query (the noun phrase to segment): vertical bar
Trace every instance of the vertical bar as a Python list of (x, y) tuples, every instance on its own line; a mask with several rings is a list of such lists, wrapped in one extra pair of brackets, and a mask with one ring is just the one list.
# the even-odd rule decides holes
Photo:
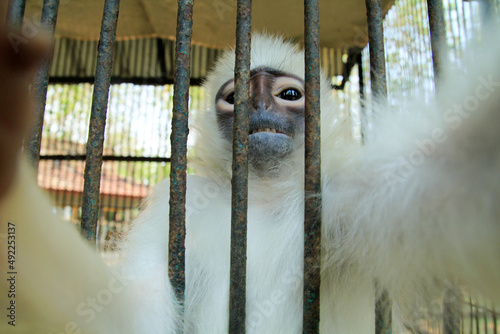
[(480, 330), (479, 313), (479, 306), (476, 300), (475, 307), (475, 323), (476, 333), (479, 334), (480, 334)]
[(431, 39), (432, 58), (433, 60), (434, 77), (436, 82), (440, 79), (442, 72), (443, 65), (447, 59), (448, 52), (446, 42), (446, 36), (443, 6), (442, 0), (427, 0), (430, 33)]
[(469, 298), (469, 313), (470, 326), (469, 333), (471, 334), (473, 333), (474, 321), (474, 313), (472, 301), (470, 297)]
[[(49, 72), (52, 57), (52, 53), (45, 58), (42, 65), (36, 73), (32, 88), (35, 104), (35, 119), (31, 130), (26, 139), (25, 144), (28, 158), (35, 169), (38, 169), (38, 165), (40, 153), (43, 124), (47, 91)], [(43, 4), (41, 23), (46, 30), (53, 34), (55, 30), (57, 19), (59, 4), (59, 0), (45, 0)]]
[(231, 254), (230, 285), (230, 304), (229, 333), (236, 334), (245, 333), (246, 305), (247, 221), (248, 177), (248, 147), (249, 125), (250, 95), (249, 91), (250, 75), (251, 29), (251, 20), (252, 0), (237, 0), (237, 9), (236, 48), (235, 77), (235, 100), (233, 128), (233, 154), (232, 177), (232, 204), (231, 227)]
[(305, 128), (305, 182), (304, 186), (305, 194), (304, 231), (304, 279), (303, 302), (303, 333), (318, 333), (320, 318), (320, 294), (321, 236), (321, 189), (320, 120), (320, 77), (319, 24), (319, 0), (305, 0), (304, 4), (305, 26)]
[(498, 334), (497, 323), (497, 313), (495, 309), (495, 307), (493, 307), (492, 312), (493, 328), (493, 334)]
[[(384, 42), (383, 19), (383, 13), (381, 4), (381, 0), (365, 0), (367, 11), (367, 16), (369, 43), (371, 88), (375, 104), (385, 104), (387, 101), (387, 89)], [(378, 334), (387, 334), (391, 333), (392, 327), (392, 306), (385, 291), (381, 291), (376, 301), (375, 310), (375, 332)], [(377, 292), (379, 287), (377, 282), (375, 282)]]
[(443, 311), (443, 334), (454, 334), (460, 332), (461, 306), (461, 295), (459, 290), (451, 286), (445, 293), (443, 302), (444, 306)]
[(376, 301), (375, 312), (375, 334), (388, 334), (392, 333), (392, 306), (386, 290), (382, 290)]
[(381, 0), (365, 0), (367, 9), (367, 17), (369, 41), (370, 65), (370, 73), (372, 94), (377, 103), (385, 103), (387, 98), (387, 92), (386, 71), (385, 60), (384, 39), (383, 22)]
[(97, 63), (93, 95), (89, 128), (89, 132), (86, 150), (87, 152), (84, 174), (84, 186), (82, 204), (82, 212), (81, 233), (90, 241), (95, 245), (96, 239), (96, 232), (99, 210), (99, 196), (102, 162), (103, 148), (106, 120), (107, 108), (113, 61), (114, 46), (119, 10), (120, 0), (105, 0), (100, 37), (98, 48)]
[(488, 315), (487, 308), (485, 305), (483, 314), (484, 322), (484, 334), (488, 334)]
[(15, 29), (17, 30), (21, 29), (22, 26), (25, 9), (26, 4), (26, 0), (10, 0), (8, 6), (6, 20), (11, 29)]
[[(446, 35), (444, 13), (442, 0), (427, 0), (430, 33), (435, 86), (437, 91), (438, 87), (438, 83), (441, 78), (444, 64), (447, 60), (448, 56), (448, 50), (446, 42)], [(443, 322), (443, 330), (444, 334), (457, 333), (460, 329), (460, 307), (458, 304), (458, 300), (455, 296), (457, 292), (453, 289), (447, 292), (448, 295), (444, 303)]]
[(359, 91), (360, 99), (360, 130), (361, 140), (362, 144), (366, 144), (367, 138), (367, 126), (368, 122), (367, 118), (365, 102), (365, 85), (364, 81), (363, 62), (362, 50), (358, 55), (356, 59), (358, 70)]
[(190, 76), (192, 22), (194, 0), (179, 0), (178, 5), (176, 39), (173, 107), (172, 116), (171, 151), (170, 191), (169, 212), (170, 229), (169, 234), (169, 276), (179, 301), (184, 301), (185, 281), (185, 242), (186, 194), (187, 151), (188, 119), (189, 88)]

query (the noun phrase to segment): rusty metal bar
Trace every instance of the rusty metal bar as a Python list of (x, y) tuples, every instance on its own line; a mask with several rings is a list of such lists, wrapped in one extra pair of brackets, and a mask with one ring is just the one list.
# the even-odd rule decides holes
[(11, 29), (15, 29), (17, 30), (21, 29), (25, 10), (26, 2), (26, 0), (10, 0), (8, 6), (6, 18), (7, 23)]
[(230, 281), (230, 300), (229, 333), (234, 334), (245, 333), (246, 306), (247, 221), (248, 187), (248, 149), (250, 98), (249, 86), (250, 82), (251, 23), (252, 0), (237, 0), (237, 9), (236, 48), (235, 77), (235, 101), (233, 127), (233, 154), (232, 177), (232, 204), (231, 227), (231, 258)]
[[(25, 141), (25, 148), (29, 159), (34, 168), (38, 170), (38, 164), (40, 152), (43, 123), (49, 74), (52, 54), (49, 54), (44, 60), (35, 77), (32, 88), (32, 93), (34, 98), (35, 118), (32, 128)], [(57, 19), (59, 4), (59, 0), (45, 0), (43, 4), (41, 23), (42, 26), (47, 32), (54, 33)], [(30, 24), (35, 27), (33, 23)]]
[(87, 146), (86, 148), (87, 154), (84, 175), (84, 185), (82, 205), (82, 212), (81, 233), (90, 241), (95, 244), (99, 209), (99, 197), (103, 149), (107, 110), (109, 92), (113, 61), (114, 46), (119, 10), (120, 0), (106, 0), (104, 6), (100, 38), (98, 49), (96, 73), (94, 87)]
[(368, 34), (369, 38), (370, 70), (371, 89), (374, 98), (377, 103), (385, 103), (387, 96), (387, 89), (384, 42), (383, 16), (381, 0), (365, 0), (367, 9)]
[(442, 0), (427, 0), (430, 33), (433, 64), (435, 83), (439, 80), (442, 73), (443, 64), (446, 62), (448, 53), (446, 42), (446, 35), (445, 24)]
[[(367, 11), (368, 34), (369, 40), (370, 64), (370, 73), (371, 87), (374, 103), (381, 106), (387, 102), (387, 88), (385, 58), (384, 38), (383, 23), (383, 12), (381, 4), (381, 0), (365, 0)], [(375, 310), (375, 330), (376, 334), (387, 334), (391, 333), (392, 327), (392, 305), (388, 298), (387, 293), (382, 290), (376, 301)], [(374, 282), (377, 290), (379, 289), (378, 282)]]
[(304, 4), (305, 22), (305, 121), (305, 184), (304, 239), (304, 279), (303, 302), (303, 333), (318, 333), (320, 318), (320, 294), (321, 234), (321, 165), (320, 144), (321, 140), (320, 131), (320, 66), (319, 35), (319, 0), (305, 0)]
[(170, 226), (169, 237), (169, 276), (179, 301), (184, 301), (185, 283), (185, 230), (186, 208), (186, 182), (187, 158), (188, 112), (191, 52), (192, 21), (194, 0), (179, 0), (178, 5), (176, 39), (176, 56), (175, 65), (173, 107), (172, 117), (170, 186), (169, 215)]

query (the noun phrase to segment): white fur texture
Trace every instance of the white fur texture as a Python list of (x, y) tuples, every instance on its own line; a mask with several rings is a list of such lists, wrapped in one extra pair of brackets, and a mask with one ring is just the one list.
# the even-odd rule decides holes
[[(500, 219), (498, 203), (500, 199), (500, 98), (499, 43), (492, 43), (487, 51), (480, 52), (469, 65), (466, 79), (451, 78), (441, 89), (438, 101), (426, 107), (409, 107), (405, 113), (379, 117), (375, 139), (362, 148), (346, 137), (326, 81), (322, 83), (322, 139), (323, 217), (321, 311), (321, 333), (349, 334), (374, 333), (375, 281), (385, 288), (403, 314), (410, 309), (416, 299), (439, 296), (442, 288), (451, 284), (475, 293), (482, 293), (493, 301), (500, 301)], [(84, 296), (95, 296), (113, 277), (66, 227), (51, 225), (49, 212), (24, 217), (23, 203), (37, 201), (33, 184), (25, 184), (16, 190), (11, 200), (3, 203), (0, 213), (3, 232), (7, 220), (19, 220), (19, 239), (33, 240), (32, 244), (22, 243), (18, 269), (25, 273), (22, 302), (30, 307), (30, 318), (22, 320), (25, 325), (63, 331), (60, 326), (76, 317), (79, 327), (90, 332), (111, 333), (120, 325), (119, 333), (226, 333), (228, 325), (230, 214), (230, 146), (218, 133), (213, 104), (218, 88), (233, 76), (234, 54), (227, 52), (206, 82), (211, 106), (196, 120), (197, 142), (194, 148), (197, 175), (188, 176), (187, 211), (185, 328), (179, 330), (180, 314), (168, 280), (168, 182), (158, 185), (123, 246), (125, 261), (120, 272), (127, 280), (127, 288), (89, 324), (72, 312)], [(303, 246), (303, 149), (298, 148), (272, 177), (250, 175), (248, 226), (247, 303), (247, 333), (301, 333)], [(271, 67), (303, 77), (303, 54), (294, 46), (274, 37), (254, 34), (252, 44), (252, 67)], [(3, 244), (0, 253), (3, 271), (7, 248)], [(67, 286), (74, 279), (79, 279), (74, 285)], [(65, 293), (56, 292), (60, 286)]]

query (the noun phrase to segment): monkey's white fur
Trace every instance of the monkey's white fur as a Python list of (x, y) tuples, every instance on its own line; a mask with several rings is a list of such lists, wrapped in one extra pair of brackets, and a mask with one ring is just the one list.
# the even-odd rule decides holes
[[(411, 305), (416, 295), (431, 296), (445, 284), (465, 286), (472, 292), (482, 293), (493, 301), (500, 301), (500, 210), (497, 204), (500, 198), (500, 71), (497, 65), (500, 43), (491, 43), (489, 51), (481, 52), (470, 66), (467, 79), (451, 79), (451, 84), (440, 90), (440, 99), (432, 105), (379, 118), (375, 138), (363, 148), (350, 141), (345, 134), (326, 81), (322, 81), (322, 143), (323, 217), (321, 311), (321, 333), (374, 333), (375, 281), (387, 290), (397, 306)], [(168, 249), (168, 182), (157, 186), (123, 246), (125, 262), (114, 273), (100, 263), (97, 255), (92, 253), (65, 224), (53, 221), (46, 202), (38, 203), (40, 195), (23, 169), (16, 188), (0, 208), (0, 227), (5, 234), (8, 220), (16, 223), (18, 243), (17, 270), (19, 274), (18, 299), (18, 326), (14, 329), (2, 322), (0, 328), (32, 333), (30, 326), (59, 333), (71, 322), (88, 333), (173, 333), (181, 320), (167, 277)], [(185, 333), (226, 333), (228, 324), (230, 216), (230, 145), (218, 132), (214, 107), (215, 95), (220, 86), (233, 76), (234, 53), (227, 52), (207, 80), (209, 108), (194, 123), (198, 143), (194, 147), (196, 175), (188, 176), (187, 208)], [(247, 333), (301, 333), (303, 233), (303, 148), (299, 149), (266, 177), (251, 173), (249, 186), (247, 292)], [(269, 67), (303, 77), (303, 54), (294, 46), (274, 37), (254, 35), (252, 39), (252, 68)], [(6, 268), (6, 244), (0, 248), (2, 271)], [(95, 296), (99, 308), (88, 306)], [(7, 282), (2, 278), (0, 288), (5, 292)], [(3, 306), (7, 301), (3, 291), (0, 296)]]

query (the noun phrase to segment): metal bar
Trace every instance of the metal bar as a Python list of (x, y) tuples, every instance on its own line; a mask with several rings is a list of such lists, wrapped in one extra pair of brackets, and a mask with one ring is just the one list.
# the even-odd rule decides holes
[(368, 116), (366, 111), (365, 98), (365, 85), (364, 81), (363, 60), (363, 52), (360, 52), (357, 57), (356, 61), (358, 70), (358, 74), (360, 105), (360, 128), (361, 140), (362, 144), (365, 144), (367, 139), (367, 133)]
[[(170, 162), (172, 158), (164, 157), (149, 157), (127, 156), (121, 156), (103, 155), (102, 158), (103, 161), (115, 161), (138, 162)], [(59, 154), (55, 155), (41, 155), (39, 160), (73, 160), (82, 161), (86, 160), (87, 155), (66, 155)]]
[(113, 62), (114, 45), (119, 11), (120, 0), (105, 0), (98, 50), (96, 72), (92, 103), (88, 138), (86, 150), (87, 154), (84, 175), (84, 186), (82, 204), (82, 212), (81, 233), (90, 241), (95, 245), (96, 237), (96, 232), (99, 210), (99, 196), (102, 162), (103, 148), (109, 91)]
[(171, 158), (169, 216), (170, 225), (169, 240), (169, 276), (179, 301), (184, 301), (185, 281), (185, 231), (186, 205), (186, 181), (187, 159), (188, 113), (189, 91), (191, 52), (192, 21), (194, 0), (179, 0), (178, 4), (175, 61), (174, 90), (172, 120), (171, 147)]
[(479, 307), (477, 303), (475, 306), (475, 325), (476, 333), (479, 334), (480, 334), (480, 330), (479, 313)]
[(472, 301), (470, 297), (469, 298), (469, 316), (470, 326), (469, 333), (472, 334), (473, 332), (474, 318), (474, 314)]
[(321, 236), (321, 165), (320, 144), (321, 140), (320, 131), (320, 77), (319, 22), (319, 0), (305, 0), (304, 4), (305, 22), (305, 121), (305, 183), (304, 187), (305, 193), (304, 230), (304, 274), (303, 307), (303, 333), (318, 333), (320, 318), (320, 294)]
[(493, 307), (491, 312), (492, 312), (493, 329), (493, 334), (498, 334), (497, 321), (497, 314), (495, 310), (495, 307)]
[(454, 334), (460, 332), (461, 306), (461, 298), (460, 291), (454, 287), (450, 287), (445, 293), (443, 302), (444, 306), (443, 311), (443, 334)]
[(367, 17), (369, 41), (370, 65), (370, 70), (371, 88), (374, 99), (379, 103), (385, 103), (387, 98), (387, 86), (386, 75), (385, 56), (384, 41), (383, 22), (381, 0), (365, 0), (367, 9)]
[(446, 35), (443, 5), (442, 0), (427, 0), (430, 33), (434, 74), (435, 82), (439, 80), (442, 72), (443, 64), (446, 62), (448, 53), (446, 42)]
[[(49, 54), (44, 60), (41, 66), (37, 72), (33, 83), (32, 90), (34, 99), (35, 119), (32, 128), (25, 141), (25, 146), (29, 160), (36, 170), (38, 168), (38, 164), (40, 152), (44, 116), (48, 82), (50, 65), (51, 64), (52, 54)], [(45, 0), (43, 5), (41, 21), (42, 27), (52, 34), (54, 33), (57, 19), (59, 4), (59, 0)]]
[(6, 20), (10, 28), (14, 30), (20, 30), (22, 26), (26, 3), (26, 0), (10, 0), (8, 6)]
[[(381, 4), (381, 0), (365, 0), (367, 11), (368, 34), (369, 40), (370, 66), (370, 70), (371, 88), (375, 104), (382, 105), (387, 102), (387, 87), (385, 57), (384, 39), (383, 22), (383, 13)], [(385, 291), (381, 291), (376, 301), (375, 310), (375, 332), (378, 334), (387, 334), (391, 333), (392, 327), (392, 306)], [(378, 283), (375, 282), (376, 289), (379, 289)]]
[(486, 308), (484, 308), (483, 317), (484, 324), (483, 322), (484, 328), (484, 334), (488, 334), (488, 313)]
[(237, 0), (237, 9), (236, 48), (235, 75), (235, 101), (233, 127), (233, 154), (232, 177), (232, 204), (231, 227), (231, 253), (229, 333), (236, 334), (245, 333), (246, 305), (247, 221), (248, 187), (248, 146), (249, 126), (250, 94), (249, 90), (250, 82), (251, 23), (252, 0)]
[[(448, 58), (448, 48), (446, 42), (446, 34), (444, 12), (442, 0), (427, 0), (430, 33), (435, 86), (438, 91), (438, 84), (442, 74), (444, 65)], [(456, 333), (460, 331), (460, 305), (457, 304), (459, 300), (453, 295), (457, 293), (451, 290), (447, 293), (452, 297), (444, 304), (443, 319), (443, 332), (446, 334)]]

